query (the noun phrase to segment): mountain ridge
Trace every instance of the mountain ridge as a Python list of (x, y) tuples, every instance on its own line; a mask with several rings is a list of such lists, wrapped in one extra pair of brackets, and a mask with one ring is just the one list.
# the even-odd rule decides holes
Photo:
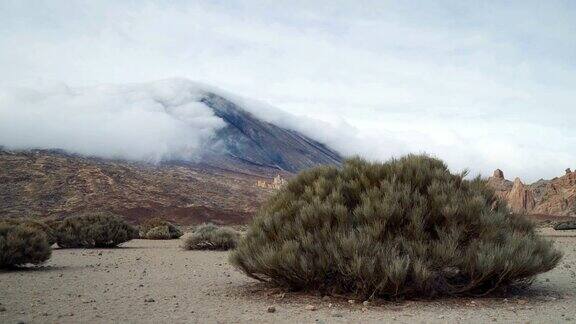
[(539, 215), (559, 217), (576, 217), (576, 173), (566, 168), (565, 175), (548, 180), (541, 179), (531, 184), (524, 184), (518, 177), (513, 181), (507, 180), (501, 170), (497, 169), (492, 176), (488, 178), (488, 183), (495, 191), (497, 196), (501, 199), (507, 202), (512, 211), (517, 213), (533, 215)]
[(256, 184), (271, 182), (274, 177), (289, 178), (299, 171), (319, 165), (339, 165), (343, 162), (340, 154), (323, 144), (292, 129), (284, 128), (259, 118), (234, 101), (209, 91), (201, 91), (192, 97), (196, 101), (191, 101), (187, 93), (182, 94), (186, 100), (171, 102), (155, 99), (167, 112), (171, 109), (186, 109), (191, 102), (200, 102), (226, 123), (223, 127), (219, 127), (194, 160), (165, 159), (157, 163), (151, 163), (126, 159), (113, 159), (82, 154), (60, 149), (37, 149), (15, 150), (0, 147), (0, 217), (61, 217), (88, 210), (108, 210), (122, 215), (135, 224), (149, 217), (162, 217), (184, 224), (194, 224), (208, 221), (218, 223), (245, 223), (254, 213), (258, 207), (275, 190), (268, 186), (261, 187)]

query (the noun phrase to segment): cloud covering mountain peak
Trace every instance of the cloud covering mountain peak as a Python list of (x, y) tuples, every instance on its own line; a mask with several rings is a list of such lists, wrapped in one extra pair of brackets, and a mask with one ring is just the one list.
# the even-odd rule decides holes
[[(320, 163), (338, 163), (340, 156), (314, 140), (334, 138), (334, 132), (308, 132), (317, 122), (302, 119), (276, 109), (268, 105), (240, 97), (212, 87), (180, 78), (173, 78), (153, 82), (118, 85), (101, 85), (90, 87), (70, 87), (60, 83), (32, 88), (6, 88), (0, 91), (0, 146), (15, 150), (28, 149), (58, 149), (87, 156), (143, 161), (156, 163), (169, 160), (200, 161), (205, 154), (224, 153), (251, 163), (259, 163), (293, 171)], [(299, 131), (312, 134), (311, 138), (304, 137)]]
[(204, 93), (214, 89), (185, 79), (176, 78), (146, 83), (119, 85), (102, 85), (91, 87), (72, 88), (62, 84), (43, 86), (34, 89), (28, 88), (7, 88), (0, 90), (0, 145), (10, 149), (60, 149), (74, 153), (105, 158), (115, 158), (153, 162), (175, 159), (194, 160), (202, 153), (203, 146), (207, 144), (216, 131), (227, 124), (200, 101)]

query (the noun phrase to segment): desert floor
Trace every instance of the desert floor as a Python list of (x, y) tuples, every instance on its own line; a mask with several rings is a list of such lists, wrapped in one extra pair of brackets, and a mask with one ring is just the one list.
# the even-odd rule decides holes
[[(226, 252), (185, 251), (178, 248), (179, 241), (156, 241), (134, 240), (117, 249), (80, 249), (54, 250), (52, 259), (44, 266), (25, 270), (0, 272), (0, 323), (39, 323), (118, 322), (141, 323), (180, 322), (192, 323), (265, 322), (317, 323), (328, 322), (401, 322), (412, 323), (427, 322), (521, 322), (542, 323), (576, 321), (576, 235), (575, 231), (554, 232), (546, 229), (543, 234), (550, 235), (565, 254), (563, 261), (555, 270), (539, 276), (529, 291), (504, 297), (447, 299), (431, 301), (380, 302), (364, 306), (361, 300), (350, 304), (346, 298), (311, 296), (306, 294), (281, 292), (250, 279), (229, 265)], [(268, 306), (275, 306), (275, 313), (268, 312)], [(315, 306), (317, 310), (309, 310), (309, 305)]]

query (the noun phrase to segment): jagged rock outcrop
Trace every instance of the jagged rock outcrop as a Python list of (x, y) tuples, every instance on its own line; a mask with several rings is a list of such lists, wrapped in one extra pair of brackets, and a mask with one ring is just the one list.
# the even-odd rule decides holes
[(518, 177), (514, 182), (505, 179), (502, 170), (496, 169), (492, 177), (488, 179), (489, 186), (490, 184), (498, 197), (506, 201), (513, 212), (527, 214), (554, 216), (576, 216), (576, 172), (572, 172), (568, 168), (564, 176), (548, 180), (541, 179), (529, 185), (524, 184)]
[(534, 213), (543, 214), (567, 216), (576, 216), (576, 172), (571, 172), (561, 177), (551, 180), (546, 189), (541, 199), (533, 211)]
[(534, 209), (535, 205), (535, 200), (533, 195), (530, 189), (525, 186), (519, 178), (516, 178), (512, 188), (506, 197), (509, 205), (512, 210), (517, 213), (530, 213)]
[(502, 170), (498, 169), (496, 169), (493, 174), (493, 178), (498, 179), (505, 179), (504, 176), (504, 174)]
[(493, 174), (493, 176), (488, 179), (488, 182), (492, 187), (495, 191), (497, 196), (501, 199), (506, 200), (508, 194), (512, 188), (513, 184), (511, 181), (505, 179), (503, 171), (499, 169), (496, 169)]

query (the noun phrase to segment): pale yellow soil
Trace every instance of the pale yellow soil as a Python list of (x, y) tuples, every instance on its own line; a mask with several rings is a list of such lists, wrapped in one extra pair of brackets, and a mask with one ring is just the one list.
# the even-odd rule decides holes
[[(286, 293), (283, 297), (280, 292), (248, 278), (229, 265), (226, 252), (184, 251), (178, 248), (179, 241), (157, 241), (135, 240), (118, 249), (81, 249), (55, 250), (50, 261), (42, 267), (25, 270), (0, 272), (0, 323), (101, 323), (116, 322), (139, 323), (195, 323), (264, 322), (319, 323), (344, 322), (348, 323), (393, 321), (409, 323), (450, 322), (487, 322), (542, 323), (576, 321), (576, 302), (573, 295), (576, 290), (576, 240), (573, 231), (565, 231), (561, 234), (568, 237), (553, 237), (558, 247), (566, 253), (564, 259), (556, 269), (539, 277), (530, 290), (519, 295), (505, 297), (443, 299), (434, 301), (382, 302), (365, 306), (359, 301), (355, 304), (349, 304), (346, 298), (324, 298), (296, 293)], [(318, 310), (307, 310), (306, 305), (314, 305)], [(275, 306), (274, 314), (267, 311), (269, 306)]]

